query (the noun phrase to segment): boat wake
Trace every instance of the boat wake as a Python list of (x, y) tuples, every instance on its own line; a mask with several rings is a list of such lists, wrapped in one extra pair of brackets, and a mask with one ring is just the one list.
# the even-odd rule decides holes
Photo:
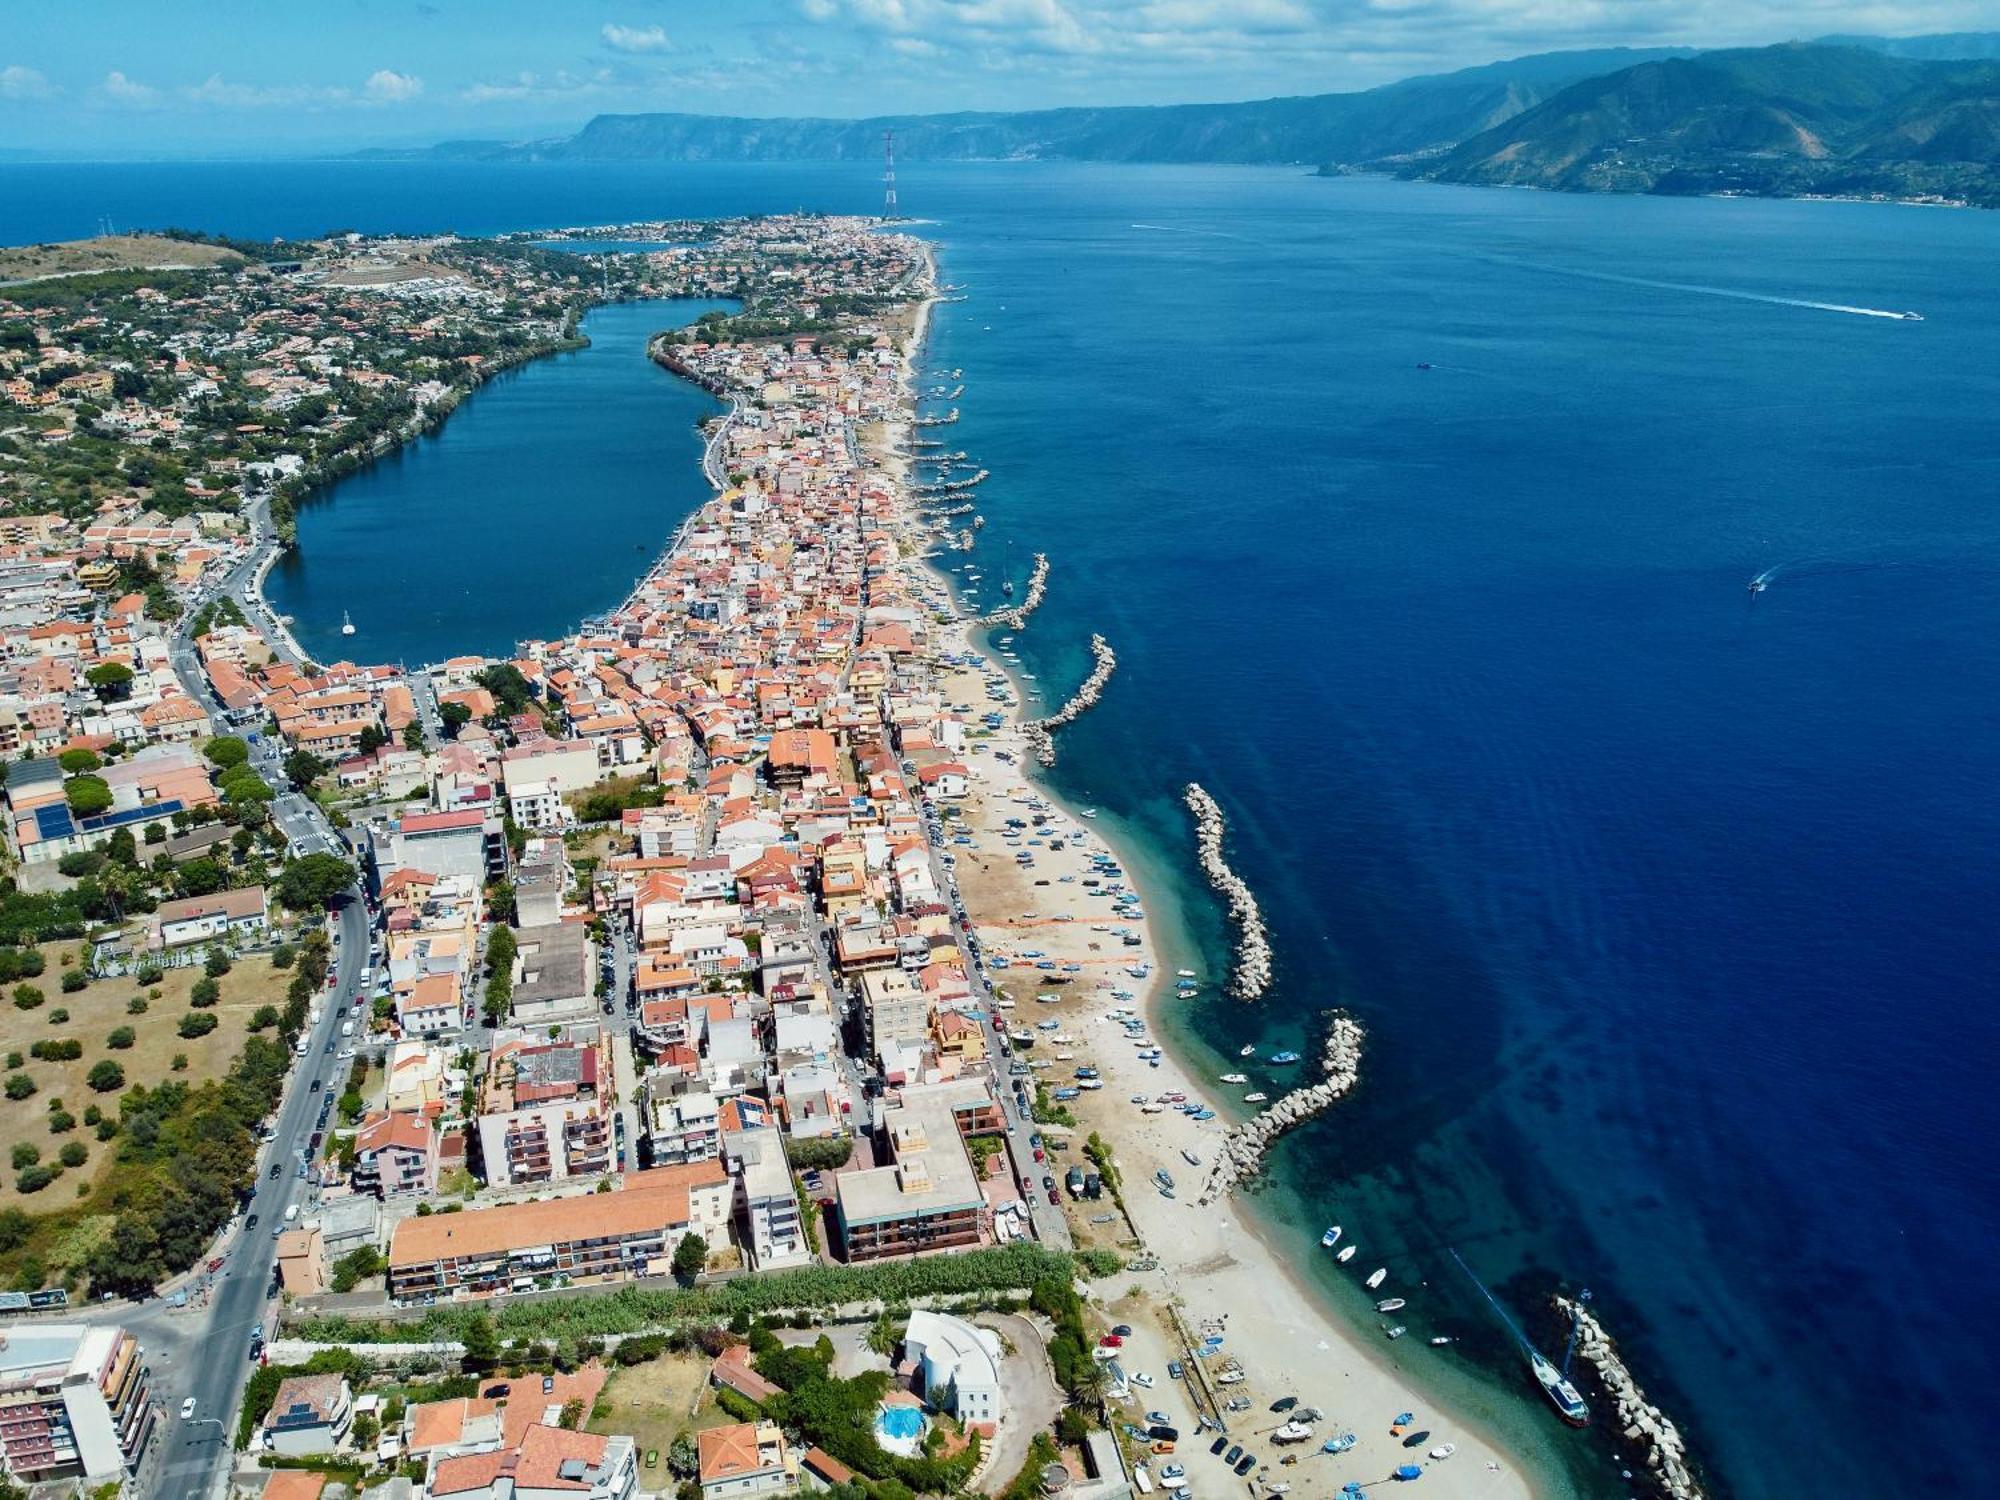
[(1247, 236), (1230, 232), (1205, 229), (1135, 222), (1130, 225), (1131, 229), (1173, 233), (1203, 237), (1212, 237), (1240, 241), (1246, 243), (1262, 243)]
[(1884, 309), (1788, 297), (1704, 284), (1684, 283), (1566, 267), (1542, 266), (1513, 262), (1520, 267), (1553, 274), (1644, 288), (1674, 291), (1778, 306), (1897, 321), (1922, 322), (1922, 315), (1911, 311)]

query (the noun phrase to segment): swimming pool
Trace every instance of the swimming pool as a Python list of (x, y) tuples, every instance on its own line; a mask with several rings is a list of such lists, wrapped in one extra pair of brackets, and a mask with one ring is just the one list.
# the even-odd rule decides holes
[(922, 1410), (914, 1405), (882, 1405), (875, 1422), (876, 1434), (883, 1447), (893, 1452), (907, 1456), (917, 1451), (927, 1425)]

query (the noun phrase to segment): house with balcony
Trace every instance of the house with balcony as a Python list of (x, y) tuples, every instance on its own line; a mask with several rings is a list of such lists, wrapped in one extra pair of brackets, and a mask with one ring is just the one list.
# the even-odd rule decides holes
[(613, 1164), (612, 1075), (609, 1038), (601, 1036), (591, 1043), (534, 1043), (517, 1034), (495, 1043), (476, 1122), (485, 1181), (494, 1186), (551, 1182), (608, 1171)]
[(280, 1384), (262, 1426), (264, 1447), (279, 1456), (292, 1457), (335, 1452), (345, 1443), (353, 1422), (353, 1393), (345, 1378), (337, 1373), (289, 1377)]
[(438, 1155), (432, 1122), (421, 1114), (402, 1112), (374, 1112), (364, 1118), (355, 1137), (351, 1180), (355, 1190), (385, 1198), (407, 1193), (435, 1194), (438, 1183)]
[(761, 1497), (796, 1492), (800, 1483), (797, 1463), (776, 1424), (762, 1421), (715, 1427), (703, 1431), (697, 1436), (701, 1500), (757, 1500)]

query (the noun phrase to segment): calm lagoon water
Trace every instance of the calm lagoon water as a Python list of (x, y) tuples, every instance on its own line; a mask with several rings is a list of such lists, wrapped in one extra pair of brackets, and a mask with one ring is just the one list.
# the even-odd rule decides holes
[[(1233, 857), (1273, 921), (1280, 984), (1258, 1007), (1200, 1002), (1178, 1022), (1194, 1048), (1308, 1046), (1320, 1010), (1347, 1004), (1370, 1029), (1359, 1096), (1283, 1145), (1257, 1209), (1357, 1319), (1364, 1303), (1319, 1257), (1318, 1228), (1338, 1218), (1413, 1294), (1400, 1356), (1442, 1395), (1467, 1399), (1576, 1493), (1620, 1494), (1604, 1436), (1565, 1433), (1540, 1406), (1445, 1246), (1455, 1246), (1531, 1326), (1552, 1287), (1586, 1285), (1652, 1395), (1682, 1420), (1725, 1494), (1973, 1492), (1965, 1444), (1996, 1394), (1995, 972), (2000, 901), (2000, 515), (2000, 216), (1867, 205), (1571, 198), (1238, 169), (908, 165), (898, 186), (970, 300), (939, 309), (927, 360), (967, 382), (953, 441), (989, 467), (981, 557), (1053, 555), (1050, 599), (1016, 647), (1051, 687), (1082, 676), (1091, 629), (1115, 643), (1121, 667), (1101, 706), (1062, 735), (1057, 784), (1139, 838), (1184, 952), (1220, 964), (1227, 936), (1194, 872), (1180, 786), (1198, 776), (1230, 813)], [(352, 608), (361, 655), (424, 657), (507, 646), (611, 603), (700, 494), (692, 423), (706, 399), (676, 388), (638, 352), (657, 309), (594, 314), (592, 351), (525, 372), (474, 398), (434, 440), (345, 484), (303, 521), (304, 559), (276, 585), (315, 643)], [(97, 215), (261, 233), (356, 227), (482, 231), (660, 215), (875, 206), (867, 168), (326, 166), (0, 169), (0, 238), (86, 233)], [(524, 461), (516, 431), (539, 432), (537, 483), (500, 483)], [(1922, 311), (1913, 323), (1791, 304)], [(1443, 1355), (1420, 1343), (1438, 1330), (1467, 1340)]]

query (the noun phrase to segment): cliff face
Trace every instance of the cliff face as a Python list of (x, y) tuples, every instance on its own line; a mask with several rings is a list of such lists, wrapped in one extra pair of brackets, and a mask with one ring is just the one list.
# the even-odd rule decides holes
[(1648, 63), (1573, 85), (1497, 126), (1472, 137), (1414, 174), (1445, 181), (1596, 191), (1886, 192), (1897, 197), (1942, 192), (1988, 203), (2000, 201), (2000, 62), (1920, 61), (1859, 48), (1789, 45)]

